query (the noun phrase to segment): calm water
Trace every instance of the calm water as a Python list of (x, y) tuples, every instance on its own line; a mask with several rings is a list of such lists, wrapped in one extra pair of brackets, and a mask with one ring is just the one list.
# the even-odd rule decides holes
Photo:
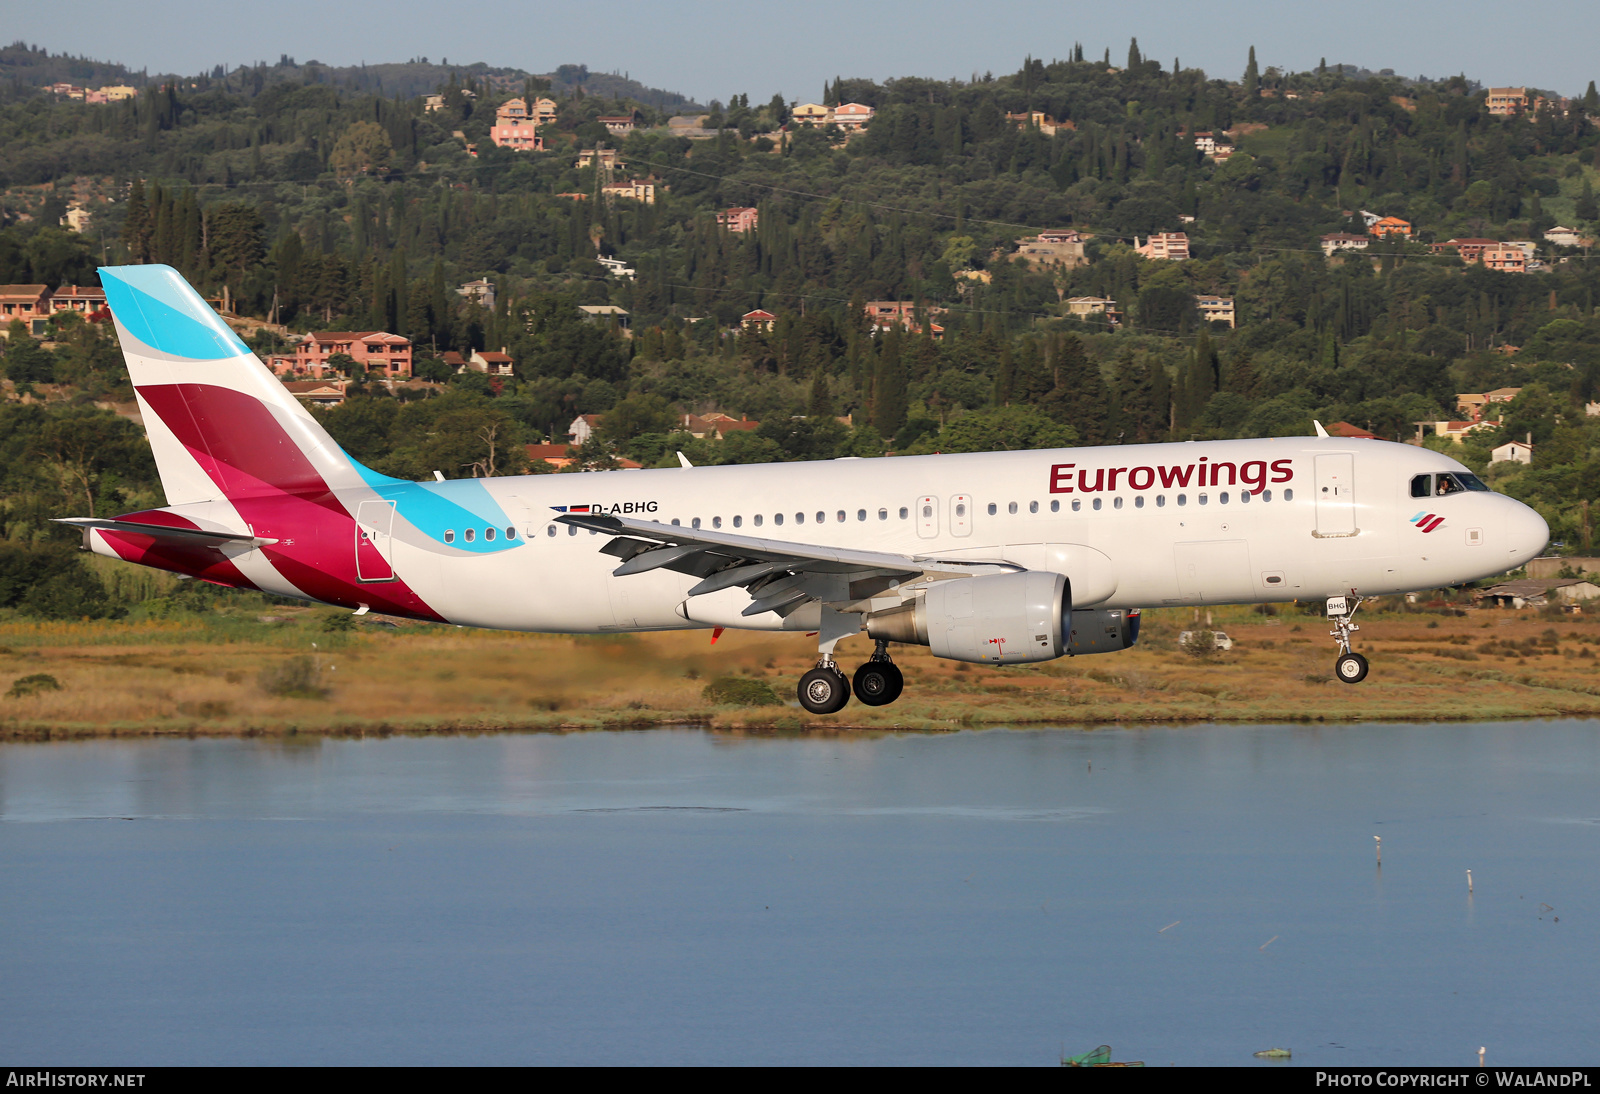
[[(698, 730), (367, 741), (194, 741), (0, 746), (0, 1059), (17, 1063), (1054, 1063), (1058, 1053), (1112, 1043), (1118, 1057), (1157, 1064), (1250, 1063), (1256, 1049), (1292, 1047), (1295, 1064), (1473, 1063), (1482, 1044), (1491, 1063), (1595, 1064), (1600, 1052), (1600, 721), (1479, 725), (990, 731), (941, 736), (729, 739)], [(1383, 836), (1383, 870), (1374, 869), (1373, 835)]]

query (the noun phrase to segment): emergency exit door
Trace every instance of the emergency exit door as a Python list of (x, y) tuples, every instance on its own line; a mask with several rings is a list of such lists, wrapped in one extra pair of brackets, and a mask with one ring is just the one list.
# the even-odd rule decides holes
[(379, 582), (396, 580), (392, 565), (392, 527), (395, 507), (393, 502), (370, 500), (360, 502), (357, 510), (355, 547), (357, 576), (360, 582)]
[(1316, 535), (1320, 537), (1352, 536), (1357, 534), (1354, 488), (1353, 455), (1346, 453), (1316, 455), (1314, 492), (1316, 512)]

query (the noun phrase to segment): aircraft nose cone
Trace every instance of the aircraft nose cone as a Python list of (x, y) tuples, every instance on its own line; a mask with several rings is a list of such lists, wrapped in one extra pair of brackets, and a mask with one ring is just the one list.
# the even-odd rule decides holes
[(1516, 565), (1521, 565), (1538, 556), (1545, 548), (1549, 540), (1549, 526), (1540, 514), (1527, 505), (1508, 499), (1511, 507), (1505, 519), (1505, 525), (1507, 545)]

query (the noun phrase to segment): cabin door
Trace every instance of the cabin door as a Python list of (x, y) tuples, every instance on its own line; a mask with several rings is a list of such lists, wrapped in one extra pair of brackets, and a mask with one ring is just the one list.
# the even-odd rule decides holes
[(355, 548), (357, 576), (360, 582), (382, 582), (396, 580), (392, 565), (392, 530), (395, 502), (370, 500), (359, 502), (357, 515)]
[(917, 524), (917, 533), (920, 538), (936, 538), (939, 533), (939, 498), (932, 496), (925, 496), (917, 498), (915, 512)]
[(1354, 491), (1353, 455), (1348, 453), (1332, 453), (1315, 456), (1316, 534), (1320, 537), (1343, 537), (1357, 534)]

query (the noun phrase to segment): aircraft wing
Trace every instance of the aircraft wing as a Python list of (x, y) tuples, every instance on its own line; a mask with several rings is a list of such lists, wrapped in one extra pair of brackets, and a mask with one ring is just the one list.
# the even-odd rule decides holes
[(735, 587), (745, 587), (756, 600), (743, 613), (754, 616), (771, 610), (785, 616), (814, 599), (844, 608), (898, 585), (1022, 569), (1004, 561), (941, 560), (933, 557), (817, 545), (666, 524), (629, 517), (566, 514), (555, 521), (615, 536), (599, 550), (624, 561), (612, 573), (619, 577), (663, 568), (702, 579), (687, 592), (692, 597)]

